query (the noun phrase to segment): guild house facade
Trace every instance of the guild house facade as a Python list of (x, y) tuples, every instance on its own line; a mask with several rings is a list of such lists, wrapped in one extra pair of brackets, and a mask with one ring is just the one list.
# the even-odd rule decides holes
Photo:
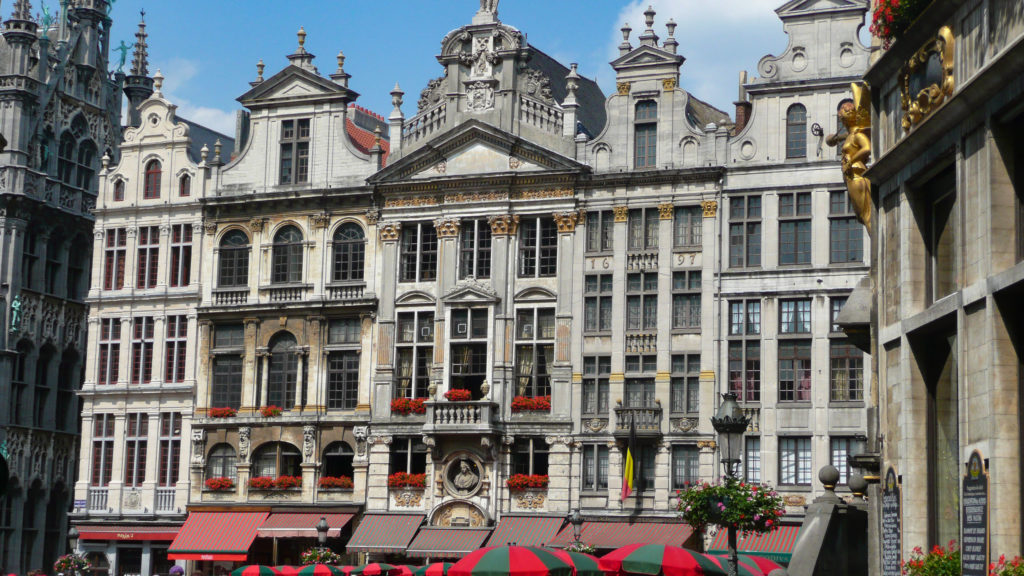
[[(564, 517), (579, 508), (583, 540), (605, 550), (636, 540), (692, 545), (699, 536), (678, 521), (671, 497), (685, 482), (719, 477), (716, 437), (710, 423), (720, 392), (735, 390), (752, 420), (743, 461), (746, 478), (780, 485), (790, 513), (776, 543), (745, 541), (786, 558), (805, 505), (821, 490), (812, 471), (832, 462), (842, 469), (866, 437), (863, 384), (871, 363), (833, 328), (833, 313), (866, 270), (867, 245), (847, 203), (835, 150), (822, 143), (837, 130), (837, 110), (867, 65), (867, 50), (856, 40), (867, 2), (794, 0), (776, 11), (791, 44), (782, 55), (762, 58), (757, 77), (742, 77), (734, 119), (687, 92), (673, 21), (660, 23), (649, 9), (638, 35), (624, 25), (613, 95), (606, 95), (592, 80), (527, 43), (523, 32), (498, 20), (497, 2), (484, 2), (471, 21), (441, 39), (438, 75), (413, 100), (396, 84), (386, 119), (361, 109), (341, 52), (332, 73), (320, 72), (302, 29), (286, 67), (265, 77), (263, 61), (245, 95), (234, 152), (192, 159), (202, 226), (192, 231), (197, 286), (185, 353), (195, 378), (192, 413), (182, 416), (187, 519), (168, 549), (168, 558), (219, 571), (240, 560), (285, 565), (315, 543), (321, 516), (335, 550), (378, 559), (450, 558), (489, 543), (566, 545), (574, 536)], [(633, 495), (621, 500), (622, 460), (631, 425), (636, 426), (638, 482)], [(155, 95), (141, 105), (164, 123), (170, 106)]]

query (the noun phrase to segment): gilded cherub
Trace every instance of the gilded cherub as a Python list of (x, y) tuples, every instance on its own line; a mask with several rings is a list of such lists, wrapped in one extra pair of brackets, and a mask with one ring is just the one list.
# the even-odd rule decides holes
[[(853, 83), (852, 88), (854, 97), (853, 101), (844, 103), (838, 112), (840, 120), (846, 128), (847, 133), (842, 141), (841, 152), (842, 171), (850, 199), (858, 219), (870, 232), (871, 228), (871, 183), (863, 174), (867, 169), (866, 165), (871, 153), (870, 89), (866, 83)], [(829, 146), (837, 146), (843, 134), (832, 134), (825, 139)]]

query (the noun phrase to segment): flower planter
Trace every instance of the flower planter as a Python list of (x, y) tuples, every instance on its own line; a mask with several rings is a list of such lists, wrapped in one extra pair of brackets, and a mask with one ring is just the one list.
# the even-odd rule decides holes
[(283, 412), (283, 408), (276, 406), (273, 405), (260, 408), (260, 413), (262, 417), (266, 418), (279, 417)]
[(530, 397), (524, 396), (515, 396), (511, 404), (511, 411), (513, 414), (536, 413), (549, 414), (551, 409), (551, 396)]
[(224, 477), (215, 477), (207, 479), (204, 483), (205, 489), (214, 492), (235, 492), (235, 482), (233, 479)]
[(392, 415), (410, 416), (416, 416), (425, 414), (426, 410), (425, 402), (426, 398), (396, 398), (391, 401), (391, 411)]
[(452, 389), (444, 394), (445, 399), (451, 402), (463, 402), (472, 400), (472, 395), (469, 390), (459, 389)]
[(227, 418), (232, 418), (237, 416), (237, 410), (230, 407), (215, 407), (209, 409), (207, 413), (208, 417), (216, 419)]
[(318, 487), (321, 491), (330, 490), (342, 490), (353, 491), (354, 485), (352, 478), (345, 476), (341, 476), (339, 477), (321, 477), (318, 482)]

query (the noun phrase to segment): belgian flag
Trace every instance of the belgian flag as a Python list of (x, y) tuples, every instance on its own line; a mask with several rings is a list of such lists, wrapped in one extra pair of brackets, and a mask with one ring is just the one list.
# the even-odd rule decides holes
[(635, 456), (637, 452), (635, 415), (631, 414), (630, 433), (625, 457), (623, 465), (623, 475), (621, 495), (621, 501), (623, 501), (631, 495), (636, 485), (635, 462)]

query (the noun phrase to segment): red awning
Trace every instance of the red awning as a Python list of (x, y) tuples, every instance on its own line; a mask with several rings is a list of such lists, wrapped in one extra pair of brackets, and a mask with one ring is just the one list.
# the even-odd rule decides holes
[[(585, 522), (582, 527), (580, 540), (597, 548), (618, 548), (637, 542), (676, 546), (682, 547), (693, 534), (693, 530), (689, 525), (680, 523), (638, 522)], [(552, 544), (564, 546), (574, 542), (573, 526), (567, 526), (553, 539)]]
[(268, 516), (268, 512), (215, 512), (193, 511), (170, 546), (168, 552), (168, 558), (174, 560), (222, 560), (243, 561), (247, 558), (248, 550), (256, 536), (258, 530), (263, 524)]
[(407, 550), (405, 556), (424, 558), (459, 558), (479, 548), (491, 533), (491, 529), (471, 528), (441, 528), (421, 528)]
[[(781, 525), (769, 534), (750, 534), (745, 536), (741, 533), (737, 536), (737, 550), (741, 553), (748, 553), (760, 555), (776, 561), (788, 562), (796, 541), (800, 526), (794, 525)], [(709, 552), (723, 552), (728, 549), (727, 538), (727, 531), (720, 530), (709, 548)]]
[(564, 522), (564, 517), (518, 516), (504, 515), (498, 523), (488, 543), (490, 545), (498, 545), (515, 544), (521, 546), (543, 546), (550, 542), (558, 533)]
[(365, 514), (346, 547), (348, 552), (364, 552), (397, 553), (404, 552), (408, 547), (424, 518), (424, 514)]
[(324, 513), (310, 512), (308, 513), (272, 513), (258, 530), (258, 537), (265, 538), (274, 537), (283, 538), (309, 537), (314, 538), (318, 536), (315, 527), (321, 518), (325, 519), (329, 527), (328, 537), (339, 537), (341, 531), (353, 517), (355, 514), (339, 513)]
[(177, 536), (180, 526), (150, 526), (128, 525), (78, 525), (79, 537), (83, 540), (107, 540), (130, 541), (172, 541)]

